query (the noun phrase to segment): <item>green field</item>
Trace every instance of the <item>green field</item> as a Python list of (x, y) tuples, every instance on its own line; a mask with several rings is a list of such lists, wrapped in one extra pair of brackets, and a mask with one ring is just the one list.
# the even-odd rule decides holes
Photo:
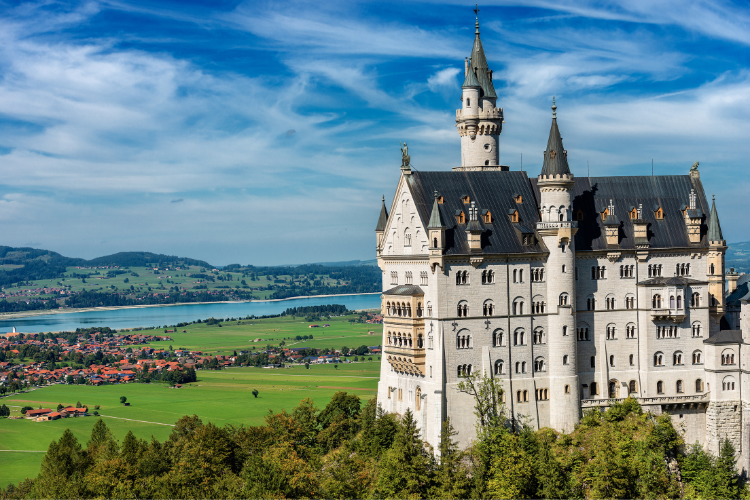
[[(277, 346), (283, 341), (286, 347), (298, 347), (331, 348), (340, 349), (345, 346), (351, 348), (363, 345), (372, 346), (380, 345), (382, 337), (382, 324), (350, 323), (349, 319), (355, 319), (355, 314), (313, 322), (321, 328), (309, 328), (310, 323), (299, 317), (295, 318), (290, 316), (257, 320), (244, 320), (227, 323), (222, 323), (222, 327), (199, 324), (193, 324), (180, 328), (174, 333), (168, 333), (174, 340), (167, 342), (152, 343), (152, 346), (166, 347), (168, 343), (176, 349), (184, 348), (214, 354), (232, 354), (234, 350), (262, 349), (268, 344)], [(143, 330), (146, 334), (164, 335), (163, 330)], [(296, 341), (295, 336), (313, 335), (313, 339)], [(260, 337), (261, 342), (252, 342)], [(323, 328), (324, 323), (331, 326)]]
[[(231, 368), (219, 371), (198, 371), (199, 381), (179, 389), (170, 389), (160, 384), (133, 384), (96, 387), (71, 385), (56, 385), (0, 399), (13, 410), (12, 415), (17, 415), (22, 406), (43, 407), (56, 407), (58, 403), (74, 404), (78, 401), (92, 409), (96, 405), (100, 405), (100, 413), (120, 441), (130, 429), (138, 438), (149, 439), (152, 435), (160, 441), (168, 437), (173, 423), (182, 416), (195, 414), (205, 421), (211, 421), (218, 425), (259, 425), (270, 409), (275, 411), (294, 409), (302, 398), (311, 397), (319, 408), (324, 407), (335, 393), (340, 390), (356, 394), (364, 400), (375, 396), (380, 364), (375, 357), (373, 362), (332, 365), (311, 365), (309, 370), (302, 366), (280, 369), (246, 368)], [(50, 422), (35, 422), (28, 420), (0, 419), (0, 449), (17, 451), (0, 451), (0, 488), (37, 475), (43, 454), (32, 451), (45, 451), (53, 439), (57, 439), (65, 428), (70, 428), (85, 446), (97, 417), (63, 419)], [(119, 404), (119, 396), (126, 396), (132, 406), (126, 407)], [(254, 388), (260, 393), (257, 399), (251, 395)]]

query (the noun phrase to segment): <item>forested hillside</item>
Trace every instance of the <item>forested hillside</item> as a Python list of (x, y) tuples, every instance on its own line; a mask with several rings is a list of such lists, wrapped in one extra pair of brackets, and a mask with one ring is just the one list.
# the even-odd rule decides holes
[(96, 422), (89, 440), (83, 444), (68, 430), (49, 446), (38, 476), (0, 492), (0, 498), (428, 498), (738, 498), (747, 496), (747, 489), (735, 467), (735, 451), (726, 440), (717, 458), (696, 447), (685, 447), (667, 414), (656, 416), (643, 412), (636, 401), (629, 399), (605, 411), (589, 410), (573, 433), (564, 435), (547, 428), (535, 431), (518, 421), (509, 420), (493, 380), (470, 377), (461, 388), (474, 395), (479, 421), (477, 442), (467, 450), (459, 452), (450, 423), (444, 424), (438, 459), (433, 450), (420, 440), (416, 422), (409, 410), (402, 416), (384, 413), (373, 398), (362, 407), (358, 396), (339, 391), (322, 411), (306, 398), (292, 412), (269, 413), (262, 427), (220, 427), (191, 416), (180, 418), (166, 442), (138, 440), (131, 432), (118, 444), (103, 421)]

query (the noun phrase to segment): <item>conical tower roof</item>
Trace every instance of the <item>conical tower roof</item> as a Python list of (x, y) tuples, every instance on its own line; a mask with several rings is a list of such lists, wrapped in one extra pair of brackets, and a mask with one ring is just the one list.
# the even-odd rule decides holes
[(545, 151), (543, 167), (540, 175), (553, 175), (570, 174), (570, 171), (567, 159), (567, 153), (563, 145), (556, 119), (556, 106), (554, 98), (552, 107), (553, 113), (552, 123), (546, 151)]
[(715, 204), (715, 195), (712, 200), (712, 205), (708, 223), (708, 232), (707, 236), (709, 241), (722, 241), (723, 237), (721, 229), (718, 215)]
[(475, 24), (475, 39), (471, 55), (470, 70), (473, 70), (479, 83), (482, 87), (483, 95), (490, 98), (498, 98), (489, 74), (489, 69), (481, 41), (480, 37), (478, 17)]
[(434, 197), (434, 201), (431, 216), (428, 225), (428, 229), (436, 229), (445, 228), (446, 226), (442, 217), (439, 207), (438, 198), (438, 194), (435, 190)]
[(469, 61), (468, 70), (467, 69), (465, 80), (461, 88), (474, 87), (481, 87), (481, 86), (477, 78), (474, 70), (471, 65), (471, 61)]
[(381, 212), (380, 213), (378, 221), (376, 228), (376, 231), (385, 231), (388, 218), (388, 215), (384, 200), (384, 196), (383, 196)]

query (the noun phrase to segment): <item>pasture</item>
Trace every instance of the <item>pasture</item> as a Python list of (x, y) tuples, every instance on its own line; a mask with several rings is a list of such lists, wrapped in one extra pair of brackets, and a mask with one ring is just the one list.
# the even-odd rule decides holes
[[(258, 320), (240, 320), (232, 322), (222, 322), (222, 326), (202, 324), (191, 324), (184, 327), (179, 327), (175, 333), (168, 333), (174, 339), (167, 343), (177, 349), (201, 350), (205, 353), (226, 355), (241, 350), (263, 349), (268, 345), (279, 346), (282, 341), (286, 347), (292, 347), (340, 349), (345, 346), (351, 348), (363, 345), (376, 346), (382, 343), (382, 324), (352, 323), (348, 320), (358, 317), (355, 314), (342, 317), (333, 317), (329, 320), (314, 321), (321, 327), (309, 328), (310, 323), (299, 317), (295, 318), (289, 316)], [(144, 333), (163, 335), (163, 330), (144, 330)], [(304, 340), (294, 340), (299, 337), (312, 335), (314, 339)], [(165, 347), (165, 341), (150, 345)], [(253, 341), (261, 338), (260, 342)], [(329, 323), (329, 327), (322, 326)]]
[[(79, 401), (93, 410), (95, 404), (100, 406), (99, 412), (118, 440), (122, 440), (129, 429), (139, 438), (150, 440), (151, 436), (163, 441), (167, 438), (175, 421), (185, 415), (197, 415), (205, 422), (209, 421), (219, 425), (260, 425), (269, 411), (293, 410), (304, 397), (312, 398), (318, 408), (324, 407), (336, 392), (341, 390), (358, 395), (364, 401), (376, 395), (380, 364), (374, 356), (374, 361), (335, 365), (311, 365), (308, 370), (302, 365), (283, 369), (233, 368), (217, 371), (200, 370), (197, 382), (175, 390), (161, 384), (128, 384), (101, 386), (55, 385), (0, 399), (13, 410), (13, 416), (24, 406), (56, 408), (58, 403), (69, 405)], [(58, 438), (66, 428), (70, 428), (85, 447), (97, 417), (83, 417), (46, 422), (0, 419), (0, 450), (16, 450), (0, 452), (0, 488), (37, 475), (44, 453), (52, 440)], [(119, 403), (120, 396), (126, 396), (132, 406), (124, 407)], [(252, 389), (260, 391), (257, 399), (252, 396)]]

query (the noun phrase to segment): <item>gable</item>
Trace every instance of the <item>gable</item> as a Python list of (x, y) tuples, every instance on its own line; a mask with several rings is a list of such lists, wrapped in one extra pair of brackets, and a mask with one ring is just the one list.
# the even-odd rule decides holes
[(428, 236), (426, 230), (425, 219), (417, 208), (410, 183), (404, 180), (409, 177), (402, 175), (392, 203), (390, 213), (384, 234), (383, 255), (391, 255), (428, 254)]

